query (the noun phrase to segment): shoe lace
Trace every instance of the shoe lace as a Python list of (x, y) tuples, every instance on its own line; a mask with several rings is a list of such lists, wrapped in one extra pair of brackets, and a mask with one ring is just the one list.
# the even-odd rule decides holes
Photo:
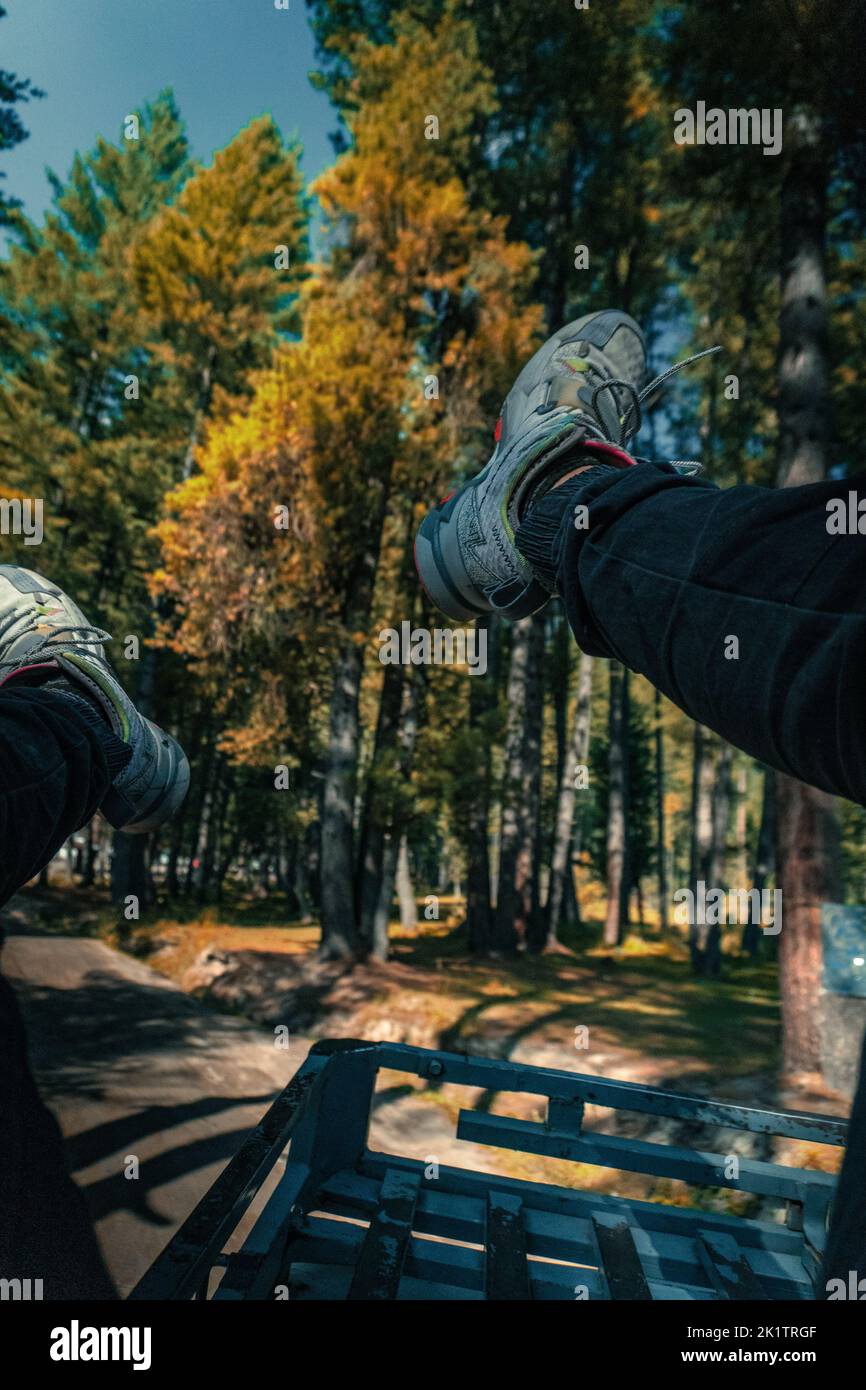
[[(113, 640), (110, 634), (99, 628), (87, 625), (63, 624), (50, 627), (26, 653), (26, 663), (30, 664), (34, 658), (49, 653), (52, 647), (67, 645), (57, 639), (75, 633), (75, 645), (87, 646), (100, 645)], [(16, 640), (30, 631), (38, 631), (40, 614), (34, 612), (16, 636)], [(6, 668), (15, 669), (22, 664), (20, 657), (0, 662), (0, 672)]]
[[(590, 405), (596, 420), (586, 420), (585, 426), (598, 439), (625, 448), (629, 440), (638, 434), (643, 424), (642, 406), (645, 400), (677, 373), (701, 359), (720, 351), (721, 347), (717, 345), (694, 354), (673, 365), (654, 378), (639, 392), (632, 383), (618, 379), (607, 379), (594, 389)], [(631, 399), (628, 409), (621, 417), (619, 438), (614, 440), (601, 424), (596, 407), (600, 393), (615, 388), (624, 391)]]

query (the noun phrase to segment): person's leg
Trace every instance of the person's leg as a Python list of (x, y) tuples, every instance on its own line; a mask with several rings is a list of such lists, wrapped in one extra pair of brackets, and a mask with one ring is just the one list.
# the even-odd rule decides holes
[(516, 544), (540, 572), (554, 573), (578, 645), (591, 653), (615, 658), (642, 674), (689, 715), (762, 762), (827, 791), (866, 803), (866, 535), (830, 535), (826, 503), (857, 486), (857, 479), (779, 490), (745, 486), (721, 489), (708, 481), (680, 476), (671, 466), (645, 463), (626, 469), (599, 467), (564, 482), (536, 504), (516, 533)]
[[(1, 565), (0, 570), (0, 905), (44, 866), (71, 833), (88, 821), (98, 806), (112, 826), (139, 833), (155, 828), (179, 807), (189, 782), (186, 760), (174, 739), (142, 716), (127, 695), (106, 658), (103, 645), (109, 635), (91, 627), (82, 611), (54, 582), (24, 567)], [(0, 1279), (41, 1281), (45, 1298), (106, 1298), (115, 1293), (101, 1259), (83, 1197), (68, 1176), (60, 1129), (42, 1102), (29, 1067), (25, 1034), (13, 989), (0, 980)]]
[(829, 1280), (841, 1279), (846, 1289), (850, 1288), (849, 1277), (851, 1271), (856, 1271), (858, 1281), (866, 1278), (866, 1035), (861, 1050), (858, 1082), (851, 1109), (845, 1155), (835, 1195), (832, 1215), (825, 1252), (822, 1273), (823, 1290), (826, 1295)]
[[(826, 503), (849, 490), (856, 480), (779, 491), (741, 486), (726, 490), (688, 476), (696, 466), (686, 461), (660, 465), (636, 461), (629, 449), (641, 426), (641, 408), (687, 360), (648, 382), (644, 339), (637, 324), (618, 311), (603, 310), (567, 325), (549, 339), (524, 368), (504, 402), (494, 436), (496, 446), (485, 468), (429, 510), (415, 540), (419, 578), (433, 603), (455, 621), (495, 611), (513, 620), (539, 610), (553, 591), (561, 593), (578, 644), (591, 653), (618, 659), (647, 678), (689, 714), (756, 758), (807, 782), (866, 805), (866, 536), (830, 536)], [(866, 1206), (862, 1194), (866, 1152), (866, 1082), (860, 1080), (829, 1249), (854, 1258), (866, 1273)], [(592, 465), (592, 471), (570, 477), (580, 464)]]
[[(84, 1198), (69, 1177), (59, 1126), (41, 1100), (29, 1066), (26, 1037), (14, 990), (0, 975), (0, 1203), (0, 1278), (40, 1280), (43, 1298), (114, 1298), (114, 1289), (101, 1258)], [(57, 687), (0, 691), (0, 904), (39, 870), (74, 830), (87, 822), (104, 796), (114, 773), (127, 763), (130, 754), (98, 711), (79, 696)]]
[(41, 1296), (46, 1299), (108, 1299), (117, 1296), (101, 1256), (84, 1197), (69, 1176), (62, 1136), (57, 1122), (42, 1101), (30, 1069), (26, 1036), (15, 993), (7, 980), (0, 975), (0, 1227), (0, 1279), (41, 1281)]
[(67, 838), (90, 819), (108, 790), (113, 776), (129, 761), (130, 751), (113, 733), (106, 719), (79, 695), (54, 687), (0, 689), (0, 905), (48, 863)]
[[(708, 482), (680, 477), (669, 467), (646, 464), (623, 470), (596, 466), (556, 487), (532, 509), (516, 535), (516, 543), (546, 582), (555, 579), (578, 644), (591, 653), (615, 658), (643, 674), (692, 717), (764, 762), (805, 781), (862, 803), (866, 802), (866, 535), (829, 535), (826, 503), (858, 485), (856, 479), (781, 490), (741, 487), (721, 490)], [(866, 1049), (865, 1045), (819, 1290), (832, 1279), (866, 1278)]]

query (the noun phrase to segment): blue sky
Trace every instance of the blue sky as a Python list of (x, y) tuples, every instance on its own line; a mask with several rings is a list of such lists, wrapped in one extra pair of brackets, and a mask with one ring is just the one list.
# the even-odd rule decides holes
[(20, 108), (30, 138), (2, 157), (5, 191), (21, 199), (28, 214), (39, 219), (50, 201), (46, 165), (65, 178), (75, 151), (90, 149), (99, 133), (117, 142), (123, 117), (164, 88), (173, 87), (195, 155), (205, 162), (251, 119), (270, 112), (285, 136), (298, 135), (304, 147), (303, 171), (310, 180), (332, 160), (328, 133), (337, 123), (326, 97), (312, 88), (307, 74), (315, 65), (313, 40), (303, 0), (289, 0), (290, 9), (276, 11), (273, 0), (2, 0), (8, 15), (0, 21), (0, 64), (44, 89), (46, 97)]

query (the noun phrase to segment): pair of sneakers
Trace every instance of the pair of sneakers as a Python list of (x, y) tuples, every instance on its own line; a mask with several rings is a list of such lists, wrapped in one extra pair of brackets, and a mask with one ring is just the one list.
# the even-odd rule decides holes
[[(582, 458), (627, 469), (638, 462), (628, 449), (641, 424), (642, 407), (670, 375), (697, 358), (692, 356), (648, 383), (645, 339), (635, 320), (619, 310), (606, 310), (579, 318), (552, 336), (524, 367), (506, 399), (495, 430), (496, 448), (485, 469), (427, 514), (416, 538), (416, 567), (430, 599), (451, 619), (464, 621), (493, 611), (515, 620), (541, 609), (552, 593), (515, 546), (515, 532), (530, 507)], [(0, 565), (0, 685), (11, 688), (62, 679), (100, 710), (116, 736), (132, 750), (126, 766), (116, 775), (102, 808), (111, 823), (131, 832), (151, 830), (175, 812), (186, 794), (190, 768), (176, 740), (138, 712), (106, 659), (103, 643), (109, 635), (90, 626), (80, 608), (55, 584), (30, 569)], [(683, 462), (674, 467), (693, 473), (700, 465)]]

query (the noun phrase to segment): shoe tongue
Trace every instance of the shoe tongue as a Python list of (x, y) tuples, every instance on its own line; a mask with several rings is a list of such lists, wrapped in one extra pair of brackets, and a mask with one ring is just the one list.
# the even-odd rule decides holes
[(598, 377), (590, 379), (583, 375), (557, 378), (550, 391), (549, 404), (575, 407), (598, 422), (607, 436), (614, 440), (619, 440), (621, 431), (620, 408), (616, 387), (595, 391), (601, 383)]

